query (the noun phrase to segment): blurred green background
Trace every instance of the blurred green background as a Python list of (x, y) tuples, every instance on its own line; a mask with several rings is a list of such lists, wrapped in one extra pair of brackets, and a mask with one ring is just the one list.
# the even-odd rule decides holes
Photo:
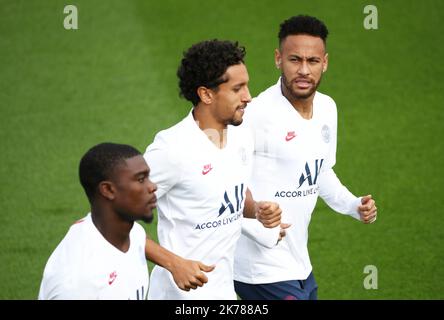
[[(187, 114), (191, 106), (178, 96), (176, 70), (184, 50), (197, 41), (213, 38), (237, 40), (247, 48), (247, 60), (253, 97), (275, 82), (279, 75), (274, 66), (273, 57), (279, 24), (288, 17), (302, 13), (316, 16), (326, 23), (330, 31), (328, 46), (330, 65), (319, 90), (335, 98), (339, 111), (338, 154), (335, 169), (344, 184), (357, 195), (371, 193), (378, 202), (378, 223), (366, 225), (334, 213), (320, 199), (310, 227), (309, 249), (318, 283), (320, 299), (444, 299), (444, 226), (440, 201), (444, 185), (443, 152), (444, 122), (442, 84), (444, 47), (442, 43), (444, 2), (436, 0), (411, 1), (371, 1), (378, 9), (379, 25), (377, 30), (366, 30), (363, 26), (365, 1), (355, 0), (320, 1), (231, 0), (183, 1), (77, 0), (68, 2), (56, 0), (0, 0), (0, 138), (1, 148), (0, 185), (0, 299), (36, 299), (45, 263), (71, 224), (90, 210), (78, 180), (77, 171), (79, 159), (87, 149), (99, 142), (108, 141), (132, 144), (142, 151), (151, 143), (156, 132), (174, 124)], [(65, 30), (63, 9), (68, 3), (78, 7), (78, 30)], [(366, 290), (363, 285), (365, 265), (375, 265), (378, 270), (378, 290)], [(145, 226), (149, 234), (156, 238), (155, 224)]]

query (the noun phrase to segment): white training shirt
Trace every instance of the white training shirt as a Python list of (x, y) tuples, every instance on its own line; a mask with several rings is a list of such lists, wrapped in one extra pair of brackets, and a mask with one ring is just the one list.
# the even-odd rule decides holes
[(238, 244), (235, 257), (235, 280), (252, 284), (268, 283), (291, 280), (302, 280), (308, 277), (312, 269), (307, 248), (309, 223), (319, 194), (333, 210), (359, 218), (357, 210), (360, 200), (348, 191), (337, 178), (332, 168), (335, 164), (337, 133), (337, 112), (335, 102), (328, 96), (316, 91), (313, 104), (313, 115), (311, 120), (305, 120), (282, 94), (279, 80), (277, 84), (263, 92), (249, 104), (244, 116), (244, 123), (253, 130), (255, 137), (254, 165), (250, 186), (253, 198), (278, 202), (282, 210), (282, 222), (293, 224), (286, 230), (287, 236), (276, 245), (279, 229), (266, 229), (256, 222), (243, 225), (242, 235)]
[(130, 232), (130, 246), (126, 254), (115, 247), (105, 239), (92, 222), (91, 213), (84, 218), (72, 225), (66, 235), (49, 258), (45, 268), (38, 298), (42, 300), (57, 299), (69, 300), (74, 299), (90, 300), (94, 299), (119, 300), (135, 299), (139, 300), (146, 299), (149, 281), (148, 270), (145, 255), (146, 234), (142, 226), (135, 222)]
[[(226, 147), (222, 149), (217, 148), (208, 138), (206, 134), (199, 128), (190, 112), (188, 116), (176, 125), (157, 134), (154, 141), (148, 148), (144, 156), (151, 169), (150, 178), (158, 187), (156, 194), (158, 198), (158, 237), (160, 245), (180, 256), (188, 259), (200, 261), (207, 265), (216, 265), (215, 270), (206, 274), (209, 280), (203, 287), (187, 292), (178, 288), (169, 271), (159, 266), (155, 266), (151, 274), (148, 299), (236, 299), (233, 282), (233, 263), (235, 246), (241, 232), (241, 223), (248, 180), (251, 173), (251, 165), (253, 145), (249, 131), (238, 127), (228, 126)], [(218, 135), (215, 131), (208, 131), (209, 135)]]

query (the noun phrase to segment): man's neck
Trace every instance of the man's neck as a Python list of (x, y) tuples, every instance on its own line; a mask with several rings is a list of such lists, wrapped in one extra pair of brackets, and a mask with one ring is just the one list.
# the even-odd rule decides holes
[(281, 91), (284, 96), (291, 104), (301, 116), (303, 118), (309, 120), (312, 118), (313, 114), (313, 103), (315, 92), (313, 94), (306, 98), (300, 98), (294, 97), (294, 96), (281, 82)]
[(200, 129), (206, 134), (208, 138), (217, 148), (222, 149), (226, 146), (227, 138), (227, 126), (217, 121), (210, 113), (210, 108), (205, 106), (197, 105), (193, 110), (193, 117)]
[(111, 211), (99, 206), (92, 206), (91, 211), (91, 216), (93, 223), (97, 229), (102, 235), (106, 240), (119, 250), (123, 252), (127, 252), (130, 246), (130, 239), (129, 234), (135, 222), (126, 221), (120, 218), (117, 213), (112, 213)]

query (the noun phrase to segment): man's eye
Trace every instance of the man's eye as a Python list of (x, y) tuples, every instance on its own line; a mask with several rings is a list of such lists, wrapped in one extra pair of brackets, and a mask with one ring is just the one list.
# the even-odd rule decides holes
[(141, 183), (143, 183), (146, 178), (144, 177), (142, 177), (137, 180)]

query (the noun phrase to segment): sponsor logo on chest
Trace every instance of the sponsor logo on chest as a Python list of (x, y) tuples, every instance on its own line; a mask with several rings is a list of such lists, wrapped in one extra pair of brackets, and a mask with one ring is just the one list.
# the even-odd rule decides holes
[(215, 214), (214, 218), (207, 221), (201, 223), (197, 223), (194, 228), (198, 230), (211, 229), (218, 228), (225, 225), (228, 225), (238, 220), (243, 216), (243, 210), (245, 198), (245, 194), (246, 190), (245, 186), (242, 182), (240, 185), (235, 185), (232, 190), (226, 190), (223, 194), (221, 198), (221, 203), (219, 209)]
[(304, 197), (317, 194), (319, 188), (317, 185), (318, 180), (324, 160), (325, 159), (317, 159), (312, 163), (306, 162), (303, 171), (300, 176), (298, 182), (298, 187), (294, 190), (280, 190), (276, 191), (274, 196), (277, 198), (293, 198)]

